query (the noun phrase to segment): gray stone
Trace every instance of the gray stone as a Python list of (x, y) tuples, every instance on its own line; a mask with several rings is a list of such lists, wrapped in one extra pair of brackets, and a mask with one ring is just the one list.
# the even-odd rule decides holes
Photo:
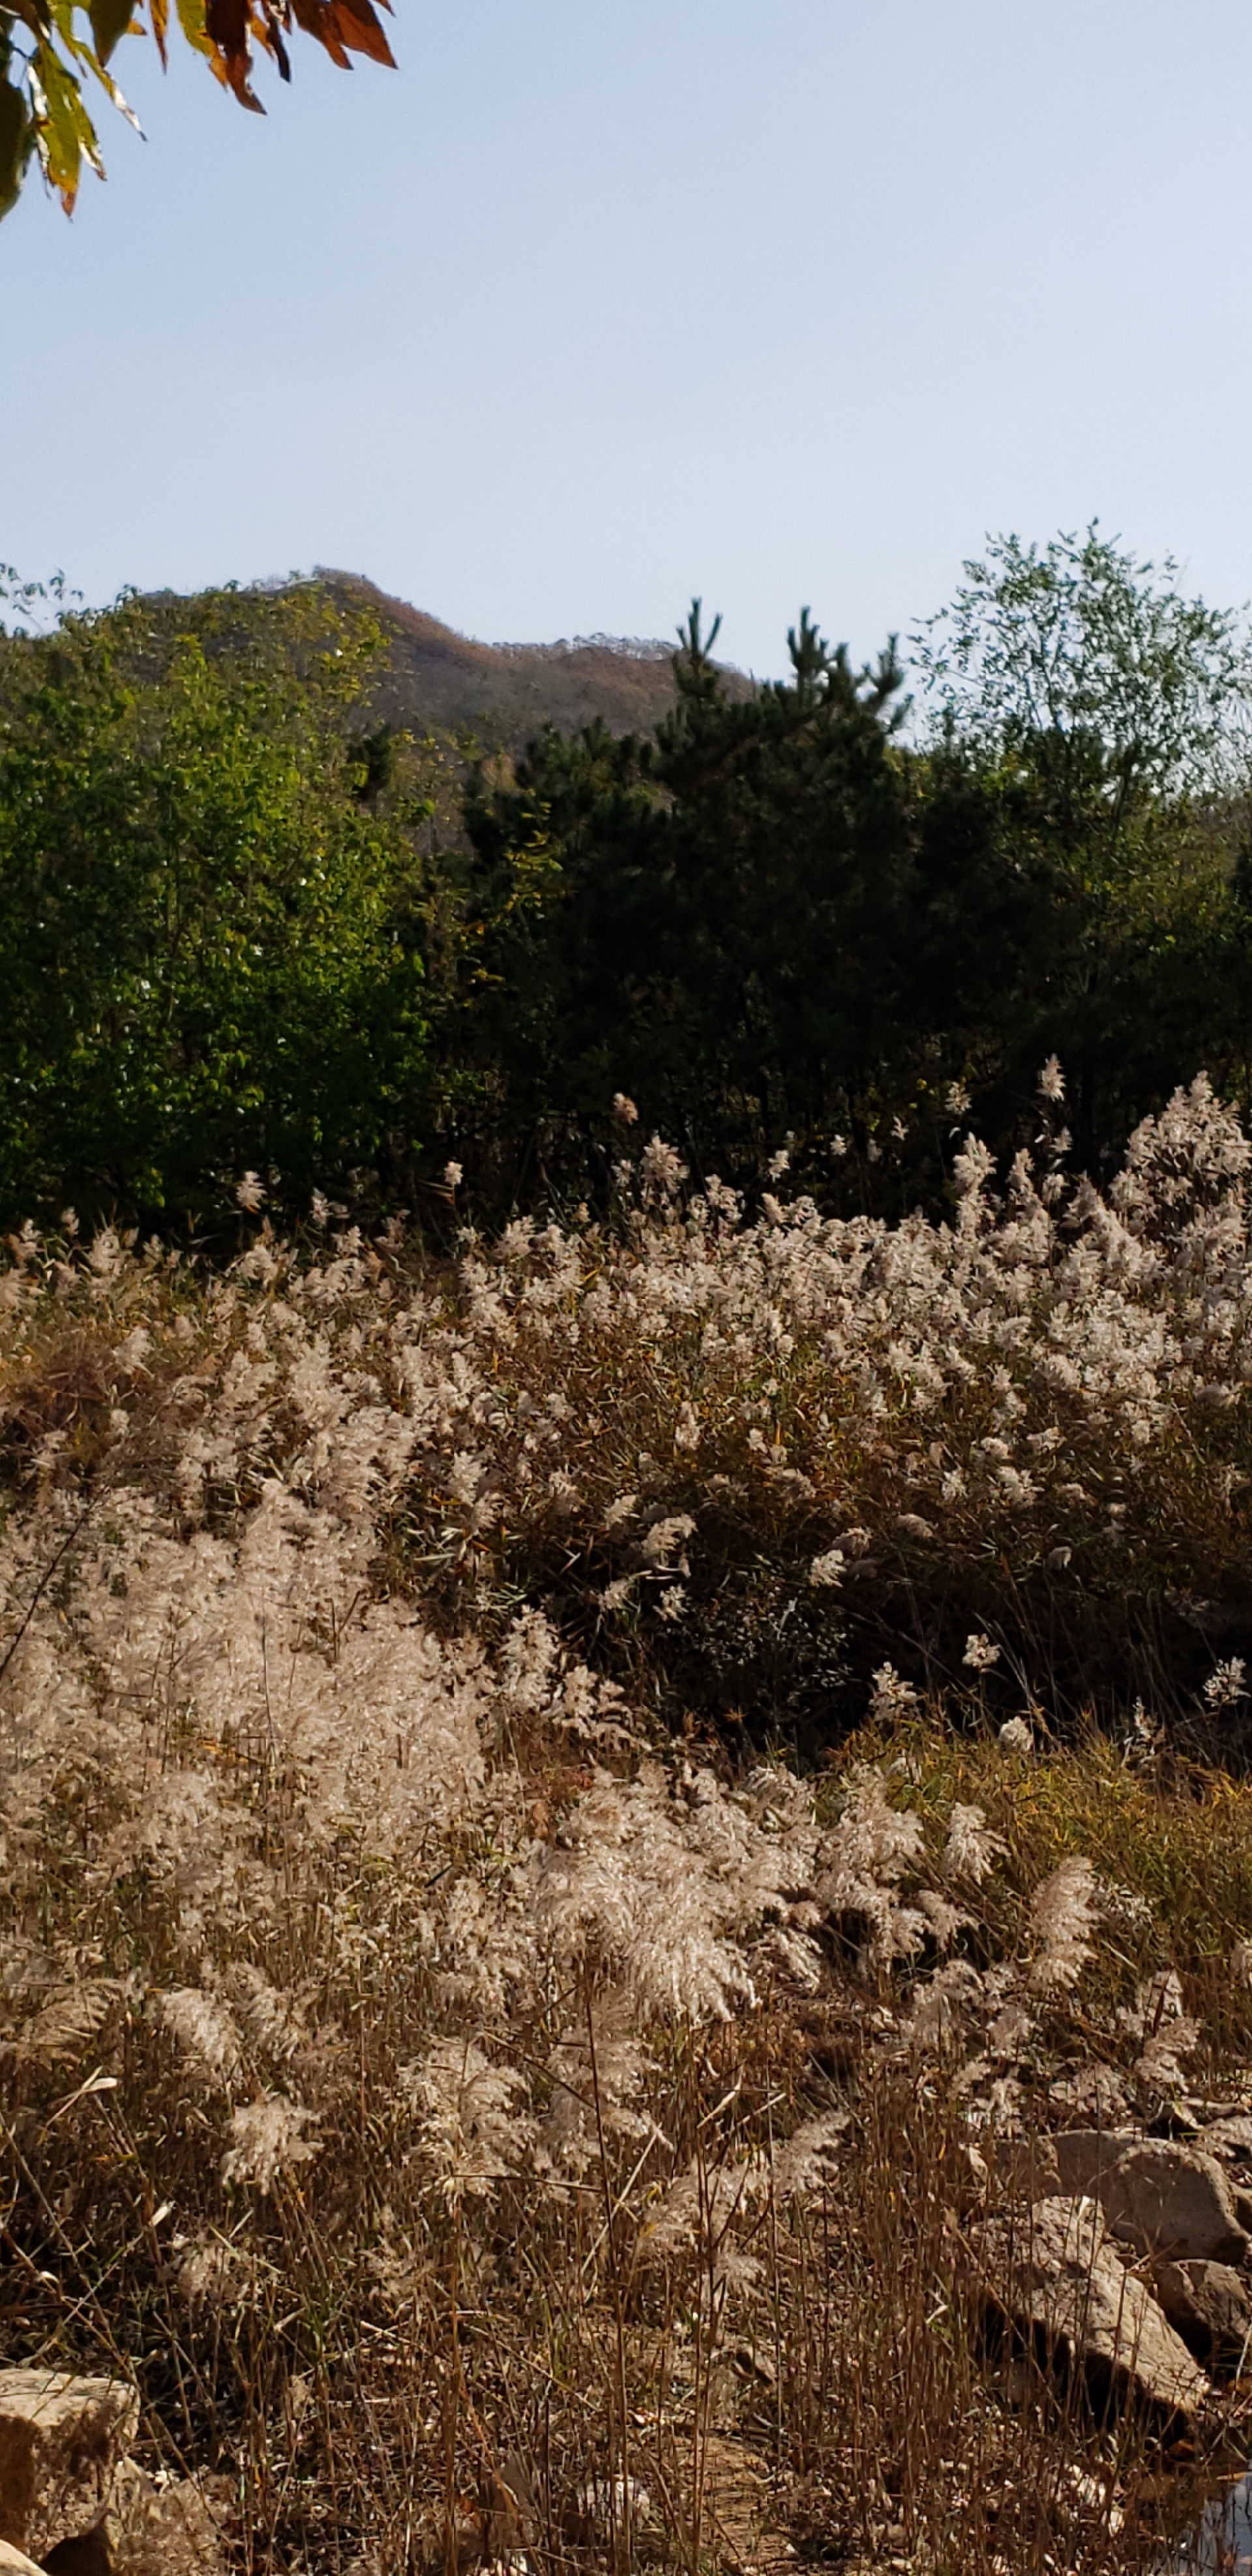
[(123, 2382), (33, 2369), (0, 2369), (0, 2537), (40, 2560), (62, 2539), (78, 2537), (99, 2523), (108, 2505), (118, 2461), (135, 2433), (138, 2417), (137, 2393)]
[(1243, 2113), (1226, 2115), (1202, 2125), (1197, 2141), (1200, 2147), (1223, 2163), (1252, 2165), (1252, 2118)]
[(1138, 2133), (1125, 2129), (1074, 2129), (1058, 2132), (1046, 2140), (1046, 2147), (1056, 2168), (1058, 2192), (1068, 2196), (1088, 2194), (1101, 2197), (1100, 2185), (1126, 2151), (1141, 2143)]
[(1140, 2278), (1127, 2270), (1107, 2237), (1098, 2205), (1088, 2197), (1056, 2197), (1039, 2202), (1023, 2218), (997, 2217), (983, 2222), (969, 2237), (975, 2281), (987, 2308), (1023, 2328), (1041, 2331), (1049, 2360), (1061, 2359), (1104, 2381), (1116, 2404), (1137, 2398), (1168, 2419), (1192, 2419), (1210, 2394), (1210, 2384)]
[(1252, 2326), (1252, 2286), (1247, 2275), (1219, 2262), (1192, 2260), (1159, 2262), (1154, 2268), (1154, 2291), (1165, 2315), (1191, 2351), (1209, 2367), (1232, 2369), (1238, 2365)]
[(1169, 2140), (1144, 2140), (1121, 2153), (1106, 2171), (1101, 2167), (1095, 2189), (1111, 2230), (1139, 2252), (1226, 2264), (1239, 2263), (1248, 2250), (1248, 2236), (1241, 2226), (1228, 2177), (1216, 2160), (1195, 2148)]
[(1035, 2151), (1038, 2197), (1088, 2194), (1098, 2199), (1110, 2230), (1138, 2252), (1228, 2264), (1241, 2262), (1249, 2245), (1229, 2176), (1218, 2161), (1200, 2148), (1172, 2140), (1145, 2139), (1123, 2131), (1073, 2130), (1040, 2141)]

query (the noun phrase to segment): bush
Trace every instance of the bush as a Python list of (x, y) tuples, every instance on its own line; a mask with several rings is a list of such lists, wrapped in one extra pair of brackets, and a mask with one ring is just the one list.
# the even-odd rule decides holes
[(308, 588), (242, 606), (227, 593), (176, 605), (132, 600), (99, 617), (67, 616), (51, 639), (7, 643), (0, 692), (0, 965), (8, 998), (0, 1096), (0, 1197), (11, 1221), (74, 1203), (85, 1218), (197, 1225), (218, 1223), (246, 1169), (290, 1206), (383, 1162), (394, 1188), (421, 1112), (426, 1044), (418, 870), (404, 818), (377, 810), (378, 746), (353, 739), (354, 711), (374, 664), (377, 636)]
[(912, 656), (934, 721), (905, 736), (904, 672), (893, 646), (861, 673), (803, 617), (789, 638), (791, 672), (744, 697), (714, 663), (696, 611), (680, 638), (675, 709), (649, 736), (541, 734), (514, 774), (484, 773), (465, 810), (472, 857), (462, 876), (475, 975), (443, 1040), (459, 1072), (456, 1149), (482, 1206), (608, 1201), (614, 1091), (631, 1095), (645, 1123), (676, 1140), (692, 1170), (758, 1192), (770, 1157), (784, 1149), (823, 1210), (942, 1211), (951, 1098), (965, 1097), (1001, 1167), (1035, 1134), (1030, 1091), (1040, 1055), (1059, 1048), (1071, 1075), (1069, 1115), (1080, 1166), (1105, 1185), (1135, 1125), (1199, 1062), (1242, 1088), (1248, 1065), (1247, 767), (1245, 719), (1252, 665), (1238, 620), (1178, 595), (1175, 566), (1138, 564), (1091, 532), (1038, 549), (998, 540)]

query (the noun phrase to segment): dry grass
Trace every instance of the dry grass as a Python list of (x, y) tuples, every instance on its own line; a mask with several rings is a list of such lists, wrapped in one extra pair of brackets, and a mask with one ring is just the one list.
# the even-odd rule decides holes
[[(1103, 1734), (1077, 1720), (1076, 1642), (1098, 1602), (1143, 1603), (1237, 1561), (1244, 1370), (1252, 1366), (1243, 1140), (1202, 1091), (1141, 1137), (1117, 1208), (1017, 1179), (998, 1207), (971, 1147), (958, 1228), (825, 1226), (803, 1205), (748, 1226), (721, 1197), (684, 1207), (672, 1156), (648, 1147), (615, 1236), (520, 1229), (437, 1272), (395, 1233), (282, 1246), (260, 1226), (227, 1275), (197, 1277), (156, 1247), (17, 1243), (1, 1292), (0, 1984), (6, 2219), (0, 2346), (135, 2373), (151, 2454), (228, 2480), (241, 2561), (345, 2569), (517, 2558), (552, 2571), (630, 2560), (698, 2570), (806, 2561), (942, 2573), (1148, 2565), (1160, 2426), (1094, 2412), (1081, 2387), (1007, 2373), (969, 2306), (961, 2248), (971, 2210), (1001, 2193), (994, 2140), (1081, 2118), (1089, 2098), (1167, 2120), (1182, 2093), (1252, 2085), (1252, 1789), (1194, 1751), (1244, 1705), (1241, 1670), (1200, 1650), (1189, 1752), (1123, 1689)], [(1064, 1690), (1021, 1605), (1066, 1585)], [(772, 1729), (740, 1750), (731, 1676), (749, 1673)], [(805, 1775), (792, 1748), (825, 1712), (826, 1765)], [(857, 1639), (878, 1656), (867, 1718)]]
[(1030, 1891), (1070, 1853), (1086, 1854), (1113, 1898), (1107, 1940), (1101, 1945), (1099, 1987), (1104, 2006), (1124, 2005), (1143, 1980), (1172, 1968), (1178, 1972), (1214, 2055), (1214, 2083), (1252, 2038), (1241, 1978), (1232, 1978), (1231, 1963), (1252, 1924), (1252, 1789), (1245, 1778), (1176, 1754), (1162, 1733), (1145, 1742), (1130, 1721), (1120, 1742), (1090, 1728), (1079, 1743), (1053, 1743), (1042, 1758), (1008, 1767), (995, 1734), (969, 1711), (963, 1728), (922, 1718), (906, 1720), (890, 1733), (871, 1724), (844, 1750), (843, 1760), (906, 1760), (911, 1800), (923, 1814), (946, 1812), (956, 1800), (980, 1804), (1006, 1847), (1000, 1867), (982, 1891), (981, 1907), (990, 1946), (999, 1951)]

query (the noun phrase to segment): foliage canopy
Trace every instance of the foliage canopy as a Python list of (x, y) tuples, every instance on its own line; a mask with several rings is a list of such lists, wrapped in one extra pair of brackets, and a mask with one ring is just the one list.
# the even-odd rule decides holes
[(497, 1135), (504, 1118), (511, 1170), (542, 1158), (550, 1179), (574, 1184), (617, 1086), (694, 1164), (743, 1183), (785, 1149), (824, 1200), (898, 1206), (940, 1191), (951, 1101), (973, 1093), (985, 1128), (1008, 1153), (1029, 1132), (1037, 1065), (1056, 1050), (1070, 1069), (1074, 1144), (1088, 1169), (1109, 1170), (1132, 1125), (1204, 1061), (1238, 1089), (1248, 1049), (1241, 720), (1248, 698), (1248, 658), (1234, 621), (1176, 595), (1172, 566), (1139, 565), (1091, 532), (1040, 551), (999, 541), (916, 652), (935, 720), (906, 740), (895, 654), (859, 678), (804, 617), (791, 639), (792, 676), (735, 701), (691, 622), (677, 660), (678, 708), (649, 738), (542, 735), (513, 779), (485, 782), (466, 810), (485, 936), (473, 1012)]
[(43, 1206), (61, 1192), (90, 1209), (197, 1218), (251, 1168), (302, 1194), (400, 1150), (420, 1080), (425, 1041), (423, 970), (412, 843), (402, 814), (381, 809), (378, 740), (353, 738), (352, 712), (377, 650), (367, 623), (332, 614), (316, 592), (295, 591), (241, 613), (230, 593), (211, 595), (163, 622), (138, 598), (99, 618), (69, 616), (51, 638), (4, 647), (0, 696), (0, 957), (8, 999), (6, 1052), (0, 1074), (0, 1157), (7, 1199)]
[[(217, 1223), (245, 1169), (261, 1173), (291, 1214), (315, 1187), (375, 1204), (447, 1205), (450, 1164), (481, 1211), (607, 1202), (629, 1122), (672, 1138), (694, 1175), (759, 1193), (782, 1156), (823, 1207), (891, 1214), (950, 1205), (952, 1135), (970, 1109), (1003, 1164), (1037, 1135), (1036, 1073), (1053, 1053), (1065, 1064), (1069, 1154), (1097, 1180), (1115, 1168), (1131, 1129), (1203, 1065), (1230, 1096), (1252, 1094), (1252, 899), (1243, 744), (1248, 662), (1236, 621), (1179, 597), (1171, 568), (1140, 565), (1092, 533), (1040, 550), (998, 541), (914, 654), (931, 714), (910, 725), (895, 648), (861, 671), (802, 614), (785, 679), (751, 688), (717, 664), (697, 607), (680, 635), (672, 710), (647, 731), (543, 729), (520, 759), (449, 736), (423, 746), (379, 721), (395, 701), (378, 620), (316, 584), (184, 601), (127, 599), (99, 617), (64, 612), (50, 633), (0, 638), (0, 947), (12, 1002), (0, 1094), (0, 1193), (9, 1222), (60, 1208)], [(41, 604), (9, 583), (12, 609), (29, 626)]]
[(1008, 536), (989, 539), (985, 560), (968, 562), (955, 599), (913, 641), (913, 660), (935, 718), (935, 737), (975, 744), (988, 759), (1045, 763), (1062, 794), (1070, 777), (1085, 826), (1093, 764), (1102, 776), (1107, 802), (1115, 811), (1149, 796), (1222, 789), (1242, 770), (1250, 673), (1248, 650), (1234, 616), (1178, 594), (1176, 561), (1140, 562), (1100, 536), (1095, 522), (1083, 535), (1061, 535), (1042, 547)]
[[(14, 205), (32, 158), (69, 213), (73, 211), (84, 162), (104, 176), (100, 146), (88, 99), (97, 87), (134, 125), (136, 121), (113, 75), (111, 63), (123, 36), (150, 33), (165, 67), (169, 29), (168, 0), (5, 0), (0, 9), (0, 218)], [(213, 74), (246, 108), (263, 113), (250, 79), (255, 45), (270, 56), (285, 81), (291, 77), (287, 41), (294, 29), (312, 37), (339, 67), (348, 68), (353, 51), (390, 67), (394, 59), (372, 0), (177, 0), (177, 24), (190, 47), (206, 59)]]

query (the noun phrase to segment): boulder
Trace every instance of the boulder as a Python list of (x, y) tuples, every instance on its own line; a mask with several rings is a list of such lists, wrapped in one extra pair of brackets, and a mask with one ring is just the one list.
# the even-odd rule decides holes
[(1037, 2197), (1089, 2195), (1098, 2199), (1110, 2230), (1138, 2252), (1228, 2265), (1240, 2262), (1248, 2251), (1249, 2237), (1242, 2224), (1229, 2176), (1217, 2159), (1199, 2147), (1170, 2140), (1141, 2138), (1123, 2131), (1071, 2130), (1040, 2140), (1034, 2150)]
[(1198, 2146), (1222, 2162), (1247, 2165), (1252, 2164), (1252, 2119), (1245, 2112), (1225, 2115), (1204, 2124), (1197, 2139)]
[(1191, 2352), (1211, 2369), (1237, 2369), (1252, 2331), (1252, 2284), (1246, 2274), (1214, 2261), (1192, 2260), (1159, 2262), (1154, 2268), (1154, 2291), (1165, 2316)]
[(1248, 2237), (1240, 2223), (1228, 2176), (1214, 2159), (1197, 2148), (1166, 2140), (1146, 2140), (1125, 2149), (1098, 2179), (1094, 2187), (1111, 2230), (1138, 2252), (1227, 2265), (1239, 2263), (1248, 2251)]
[(1090, 2197), (1053, 2197), (1039, 2202), (1023, 2218), (995, 2217), (982, 2222), (969, 2239), (975, 2283), (986, 2311), (1017, 2326), (1043, 2360), (1082, 2372), (1098, 2404), (1121, 2406), (1134, 2399), (1172, 2422), (1193, 2418), (1210, 2393), (1209, 2382), (1141, 2279), (1127, 2271), (1107, 2236), (1100, 2209)]
[(0, 2576), (43, 2576), (43, 2572), (32, 2559), (28, 2558), (25, 2553), (7, 2541), (0, 2540)]
[(135, 2391), (121, 2381), (32, 2369), (0, 2369), (0, 2538), (42, 2561), (58, 2542), (78, 2537), (99, 2523), (109, 2504), (116, 2468), (137, 2427), (138, 2401)]

